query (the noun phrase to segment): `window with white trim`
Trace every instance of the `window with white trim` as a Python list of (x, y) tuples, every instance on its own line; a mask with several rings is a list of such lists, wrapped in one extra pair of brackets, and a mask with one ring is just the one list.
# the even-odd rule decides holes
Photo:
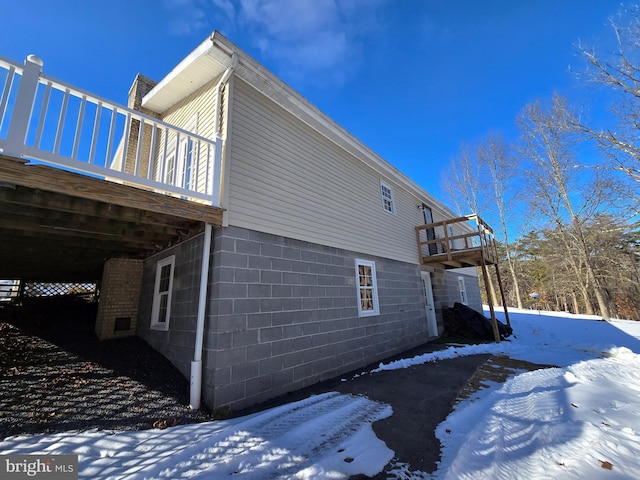
[(356, 259), (356, 277), (358, 292), (358, 310), (359, 316), (379, 315), (379, 308), (377, 287), (375, 262), (366, 260)]
[(168, 330), (169, 326), (170, 311), (171, 307), (172, 287), (174, 274), (175, 256), (170, 256), (157, 262), (151, 322), (151, 329), (158, 330)]
[(166, 161), (165, 168), (164, 182), (168, 184), (173, 185), (175, 181), (176, 169), (176, 157), (174, 151), (167, 155)]
[(382, 181), (380, 183), (381, 197), (382, 201), (383, 209), (388, 212), (394, 214), (396, 213), (394, 193), (393, 188), (388, 184)]
[(458, 279), (458, 285), (460, 297), (460, 301), (462, 304), (467, 305), (468, 303), (466, 288), (465, 281), (464, 277), (459, 276)]
[[(197, 154), (197, 146), (195, 140), (191, 137), (186, 135), (182, 135), (180, 141), (178, 159), (177, 165), (178, 169), (177, 176), (177, 186), (189, 189), (193, 187), (195, 183), (193, 168)], [(195, 133), (197, 133), (197, 114), (194, 115), (185, 126), (184, 130)]]
[[(451, 238), (455, 236), (454, 228), (452, 225), (448, 225), (448, 234), (449, 238)], [(455, 249), (457, 248), (456, 241), (457, 240), (450, 240), (450, 247), (451, 249)]]

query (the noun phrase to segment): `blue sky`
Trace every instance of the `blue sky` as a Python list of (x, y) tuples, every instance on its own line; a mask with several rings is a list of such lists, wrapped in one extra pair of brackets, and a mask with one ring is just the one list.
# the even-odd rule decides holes
[(3, 24), (0, 34), (0, 55), (21, 62), (31, 52), (43, 59), (46, 74), (123, 103), (135, 74), (140, 72), (158, 81), (216, 28), (371, 148), (437, 197), (442, 197), (439, 188), (441, 176), (463, 143), (472, 145), (493, 131), (514, 135), (514, 118), (527, 102), (549, 98), (555, 90), (586, 106), (590, 90), (571, 73), (585, 69), (577, 48), (578, 42), (599, 47), (612, 40), (608, 20), (618, 9), (621, 2), (612, 0), (164, 0), (56, 0), (0, 0)]

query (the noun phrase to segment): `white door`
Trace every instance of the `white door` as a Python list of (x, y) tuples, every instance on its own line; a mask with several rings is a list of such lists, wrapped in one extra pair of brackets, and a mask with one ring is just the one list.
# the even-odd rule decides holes
[(430, 337), (438, 336), (437, 325), (435, 308), (433, 296), (431, 280), (429, 272), (421, 272), (423, 290), (425, 301), (426, 314), (428, 333)]

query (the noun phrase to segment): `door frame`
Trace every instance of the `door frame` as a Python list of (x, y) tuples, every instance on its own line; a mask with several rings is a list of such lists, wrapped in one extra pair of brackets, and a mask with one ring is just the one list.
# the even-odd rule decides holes
[[(434, 223), (433, 218), (433, 213), (431, 208), (426, 204), (422, 202), (422, 207), (423, 217), (425, 225)], [(435, 230), (434, 228), (430, 228), (426, 230), (427, 241), (431, 241), (436, 239)], [(428, 245), (429, 255), (436, 255), (438, 252), (438, 247), (436, 243), (432, 243)]]
[(433, 291), (430, 272), (426, 271), (421, 271), (421, 279), (424, 297), (425, 307), (425, 312), (427, 324), (427, 328), (429, 336), (432, 337), (438, 336), (437, 319), (436, 317), (435, 304), (433, 297)]

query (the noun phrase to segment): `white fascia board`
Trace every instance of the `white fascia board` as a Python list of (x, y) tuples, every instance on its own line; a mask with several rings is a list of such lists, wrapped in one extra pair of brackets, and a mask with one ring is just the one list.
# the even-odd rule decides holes
[(142, 99), (142, 107), (149, 109), (157, 113), (162, 114), (178, 102), (221, 74), (230, 62), (230, 56), (220, 57), (212, 53), (213, 45), (211, 37), (205, 40), (175, 67)]

